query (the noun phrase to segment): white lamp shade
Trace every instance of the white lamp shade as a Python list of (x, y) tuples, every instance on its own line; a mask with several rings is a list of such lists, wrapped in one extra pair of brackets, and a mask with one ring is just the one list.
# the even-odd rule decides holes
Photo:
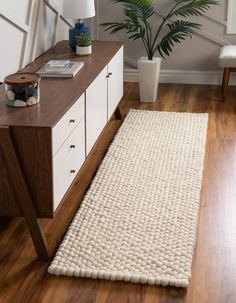
[(89, 18), (95, 16), (95, 11), (94, 0), (64, 0), (63, 7), (63, 16), (67, 18), (76, 20), (77, 19), (82, 19)]

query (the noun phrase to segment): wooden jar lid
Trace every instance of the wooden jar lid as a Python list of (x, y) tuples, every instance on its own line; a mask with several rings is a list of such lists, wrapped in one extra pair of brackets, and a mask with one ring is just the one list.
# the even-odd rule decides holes
[(36, 84), (40, 79), (40, 75), (36, 73), (15, 73), (17, 74), (12, 74), (5, 77), (4, 82), (5, 84), (15, 86), (27, 86)]

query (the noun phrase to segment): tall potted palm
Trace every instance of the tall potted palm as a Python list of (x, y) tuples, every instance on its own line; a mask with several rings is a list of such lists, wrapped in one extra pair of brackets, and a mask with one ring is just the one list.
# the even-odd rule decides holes
[[(146, 51), (146, 57), (141, 57), (138, 61), (138, 71), (139, 79), (140, 99), (141, 101), (152, 102), (156, 101), (161, 62), (161, 58), (169, 56), (172, 51), (175, 44), (180, 43), (187, 38), (191, 37), (202, 27), (199, 23), (192, 22), (186, 19), (195, 16), (202, 16), (209, 9), (211, 5), (218, 4), (218, 0), (174, 0), (174, 4), (168, 13), (163, 17), (159, 26), (155, 28), (152, 25), (149, 20), (156, 12), (153, 5), (153, 0), (110, 0), (114, 3), (121, 3), (123, 6), (123, 12), (125, 16), (125, 20), (121, 22), (110, 22), (102, 23), (101, 26), (112, 34), (122, 30), (126, 31), (128, 38), (134, 40), (141, 39)], [(157, 51), (161, 57), (153, 57)]]

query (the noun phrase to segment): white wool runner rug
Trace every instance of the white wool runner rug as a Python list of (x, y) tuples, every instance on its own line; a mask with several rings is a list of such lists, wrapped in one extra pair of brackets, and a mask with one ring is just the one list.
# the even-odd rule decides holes
[(54, 258), (48, 270), (50, 274), (80, 277), (130, 281), (136, 283), (145, 283), (153, 285), (170, 285), (178, 287), (187, 287), (191, 276), (191, 266), (196, 238), (201, 186), (208, 118), (208, 114), (181, 113), (131, 110), (124, 121), (99, 168), (97, 173)]

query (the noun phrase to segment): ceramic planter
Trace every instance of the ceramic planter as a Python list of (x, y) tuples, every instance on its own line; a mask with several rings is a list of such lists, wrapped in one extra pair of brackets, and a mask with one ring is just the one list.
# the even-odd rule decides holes
[(91, 54), (92, 50), (92, 46), (91, 45), (89, 46), (78, 46), (77, 44), (76, 49), (76, 53), (79, 55), (86, 55)]
[(143, 102), (155, 102), (157, 97), (158, 85), (160, 73), (161, 62), (161, 58), (157, 57), (154, 57), (153, 60), (148, 60), (148, 58), (146, 57), (140, 57), (138, 61), (138, 73), (139, 83), (140, 101)]

